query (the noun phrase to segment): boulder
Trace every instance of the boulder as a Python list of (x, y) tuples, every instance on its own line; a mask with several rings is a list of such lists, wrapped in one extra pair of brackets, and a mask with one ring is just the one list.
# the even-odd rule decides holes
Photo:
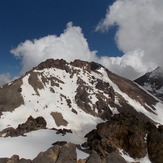
[(127, 153), (129, 153), (131, 157), (136, 158), (140, 158), (144, 157), (147, 153), (147, 144), (145, 140), (144, 139), (147, 133), (147, 131), (145, 127), (145, 123), (134, 116), (129, 114), (119, 113), (121, 114), (115, 115), (107, 122), (103, 123), (97, 125), (97, 130), (94, 130), (85, 136), (88, 138), (88, 143), (90, 147), (90, 149), (92, 149), (98, 152), (102, 157), (106, 157), (106, 153), (109, 153), (118, 151), (118, 148), (124, 149)]
[(100, 156), (96, 153), (97, 152), (93, 150), (92, 152), (86, 161), (86, 163), (102, 163), (101, 160)]
[(60, 150), (60, 149), (59, 145), (56, 145), (52, 147), (47, 150), (47, 151), (39, 153), (37, 157), (33, 160), (33, 163), (56, 163), (56, 161), (58, 157)]
[(64, 162), (69, 163), (75, 163), (77, 162), (77, 158), (76, 147), (74, 144), (70, 143), (67, 144), (61, 147), (59, 155), (57, 160), (56, 163), (66, 163)]
[(106, 158), (106, 163), (128, 163), (126, 161), (123, 157), (118, 154), (114, 152), (110, 153), (109, 153)]
[(149, 158), (152, 162), (153, 163), (162, 163), (163, 161), (163, 132), (161, 128), (162, 127), (157, 128), (153, 125), (151, 124), (149, 128), (149, 130), (150, 128), (149, 133), (147, 137), (147, 141), (148, 151)]
[(46, 127), (46, 122), (44, 118), (42, 117), (32, 118), (34, 117), (30, 116), (25, 123), (21, 124), (20, 123), (16, 129), (12, 128), (8, 129), (6, 134), (6, 137), (10, 136), (13, 137), (23, 135), (26, 133), (36, 130), (41, 129), (45, 129)]

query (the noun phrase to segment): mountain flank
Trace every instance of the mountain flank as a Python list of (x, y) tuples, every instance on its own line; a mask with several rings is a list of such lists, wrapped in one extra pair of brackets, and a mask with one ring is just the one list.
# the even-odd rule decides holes
[(152, 94), (158, 98), (163, 101), (163, 67), (157, 67), (156, 69), (150, 72), (149, 72), (135, 80), (136, 84), (137, 83)]
[(60, 163), (64, 162), (73, 163), (92, 163), (96, 162), (102, 163), (119, 162), (126, 163), (137, 162), (142, 163), (147, 162), (158, 163), (162, 163), (163, 149), (163, 118), (163, 103), (158, 99), (152, 96), (134, 82), (122, 77), (118, 76), (99, 64), (93, 62), (89, 62), (78, 60), (69, 63), (62, 59), (58, 60), (48, 59), (37, 66), (20, 78), (0, 88), (0, 158), (0, 163), (18, 162), (23, 163), (28, 162), (35, 163), (40, 162)]

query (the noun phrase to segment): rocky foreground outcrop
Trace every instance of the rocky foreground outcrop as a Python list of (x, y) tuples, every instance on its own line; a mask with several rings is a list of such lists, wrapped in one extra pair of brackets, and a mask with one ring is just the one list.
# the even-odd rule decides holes
[[(87, 141), (81, 145), (76, 145), (71, 143), (63, 142), (58, 142), (54, 143), (52, 147), (50, 147), (47, 151), (39, 153), (35, 159), (31, 160), (21, 159), (15, 155), (10, 158), (1, 158), (0, 163), (127, 163), (125, 159), (121, 155), (119, 149), (121, 149), (126, 153), (127, 153), (133, 158), (143, 158), (148, 154), (149, 158), (152, 163), (162, 163), (163, 159), (163, 126), (156, 127), (155, 125), (150, 122), (146, 122), (130, 114), (120, 113), (110, 118), (107, 122), (98, 124), (96, 129), (93, 130), (86, 135)], [(82, 159), (77, 160), (77, 156), (76, 149), (81, 150), (88, 153), (89, 157)]]
[(11, 136), (9, 137), (14, 137), (22, 135), (24, 135), (24, 134), (35, 130), (44, 129), (46, 128), (46, 122), (44, 118), (42, 117), (32, 118), (34, 117), (30, 116), (25, 123), (21, 124), (20, 123), (16, 129), (15, 129), (11, 127), (9, 128), (7, 128), (0, 132), (0, 135), (5, 134), (5, 137)]
[(98, 124), (96, 129), (87, 134), (86, 136), (88, 140), (84, 145), (89, 147), (91, 151), (92, 150), (95, 150), (101, 157), (102, 158), (106, 158), (108, 157), (108, 153), (119, 153), (118, 149), (122, 149), (126, 152), (133, 158), (141, 158), (145, 157), (148, 152), (149, 159), (150, 159), (152, 163), (162, 163), (163, 161), (163, 126), (159, 126), (157, 129), (156, 126), (150, 122), (145, 122), (132, 115), (121, 113), (123, 114), (118, 114), (113, 116), (110, 120), (105, 123)]
[[(96, 63), (77, 60), (70, 63), (63, 60), (56, 60), (50, 59), (41, 63), (30, 71), (24, 76), (0, 88), (0, 129), (1, 141), (5, 140), (5, 137), (15, 137), (24, 136), (29, 132), (36, 130), (43, 129), (46, 131), (53, 129), (57, 131), (53, 134), (59, 134), (56, 139), (51, 141), (52, 146), (46, 151), (41, 153), (33, 160), (22, 159), (15, 155), (10, 158), (4, 158), (0, 159), (0, 163), (49, 163), (121, 163), (127, 163), (123, 157), (122, 153), (126, 156), (127, 154), (134, 158), (141, 158), (149, 156), (152, 163), (163, 163), (163, 126), (158, 126), (163, 123), (162, 117), (163, 113), (163, 103), (159, 100), (148, 93), (137, 84), (127, 79), (121, 77), (111, 72), (104, 67)], [(72, 141), (77, 139), (79, 135), (83, 141), (84, 134), (88, 140), (83, 144), (75, 145), (76, 141), (69, 143), (68, 140)], [(88, 154), (81, 158), (78, 149)], [(74, 136), (73, 139), (64, 139), (64, 135), (68, 137)], [(2, 142), (0, 150), (3, 151), (4, 145)], [(59, 143), (61, 134), (63, 137), (62, 142)], [(19, 126), (16, 128), (8, 127), (10, 126)], [(25, 152), (32, 152), (23, 148)], [(10, 148), (11, 144), (4, 147)], [(11, 147), (14, 152), (16, 153), (14, 147)], [(36, 154), (42, 150), (39, 148)], [(40, 143), (43, 143), (41, 138)], [(47, 139), (45, 137), (45, 144)], [(93, 128), (97, 125), (96, 129)]]
[(57, 145), (57, 144), (50, 148), (46, 151), (44, 152), (40, 152), (36, 158), (32, 160), (20, 159), (19, 156), (15, 155), (10, 158), (2, 158), (0, 159), (0, 163), (75, 163), (77, 162), (76, 147), (74, 144), (68, 143), (65, 145), (61, 146)]
[(121, 156), (114, 152), (107, 155), (108, 156), (104, 159), (99, 156), (96, 151), (92, 150), (89, 157), (85, 159), (81, 159), (77, 160), (76, 145), (71, 143), (66, 143), (65, 145), (61, 146), (57, 144), (51, 147), (46, 151), (44, 152), (40, 152), (36, 158), (32, 160), (22, 158), (21, 160), (19, 157), (20, 156), (15, 155), (10, 158), (2, 158), (0, 159), (0, 163), (127, 163)]

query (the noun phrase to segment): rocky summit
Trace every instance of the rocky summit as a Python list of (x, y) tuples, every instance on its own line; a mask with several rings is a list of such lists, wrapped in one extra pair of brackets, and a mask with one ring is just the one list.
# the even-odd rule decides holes
[(154, 97), (149, 93), (133, 82), (125, 78), (118, 76), (99, 64), (92, 62), (88, 62), (77, 60), (69, 63), (64, 60), (58, 60), (48, 59), (37, 66), (20, 78), (0, 88), (0, 163), (8, 163), (6, 162), (21, 163), (60, 163), (64, 162), (69, 163), (124, 163), (128, 162), (151, 163), (162, 163), (163, 149), (163, 103), (158, 99)]
[(135, 82), (139, 84), (141, 86), (146, 90), (150, 92), (152, 94), (158, 98), (163, 101), (163, 67), (157, 67), (156, 69), (150, 72), (149, 72), (135, 80)]

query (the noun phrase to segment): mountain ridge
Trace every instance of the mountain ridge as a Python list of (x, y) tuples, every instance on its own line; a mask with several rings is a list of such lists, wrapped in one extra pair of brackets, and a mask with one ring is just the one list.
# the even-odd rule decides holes
[(133, 80), (145, 89), (155, 96), (159, 99), (163, 101), (163, 67), (157, 67), (155, 70), (148, 72), (142, 76), (135, 80)]
[[(51, 134), (51, 129), (69, 131), (70, 129), (72, 133), (66, 134), (63, 138), (68, 136), (72, 139), (71, 137), (75, 137), (75, 142), (80, 144), (85, 141), (84, 136), (93, 129), (95, 129), (97, 124), (108, 121), (115, 115), (122, 114), (129, 114), (144, 122), (159, 126), (163, 124), (162, 116), (163, 112), (162, 108), (163, 104), (158, 100), (147, 93), (136, 84), (129, 80), (121, 77), (108, 70), (103, 66), (94, 62), (89, 63), (89, 62), (77, 60), (69, 63), (64, 60), (58, 60), (48, 59), (32, 69), (32, 70), (28, 72), (22, 77), (0, 88), (0, 130), (4, 130), (10, 127), (15, 129), (11, 131), (7, 132), (9, 136), (16, 131), (17, 132), (25, 131), (27, 130), (26, 125), (29, 126), (24, 122), (32, 115), (32, 120), (41, 117), (45, 120), (47, 132)], [(3, 139), (4, 131), (1, 139), (0, 137), (0, 145)], [(52, 141), (51, 144), (54, 143), (51, 137), (48, 139)], [(31, 122), (29, 124), (35, 123), (35, 120)], [(19, 150), (16, 154), (20, 154)], [(25, 155), (21, 155), (21, 157), (25, 157)], [(27, 132), (27, 139), (29, 136)], [(55, 140), (55, 133), (53, 136)], [(31, 159), (35, 157), (32, 155)], [(44, 148), (39, 150), (45, 150)], [(39, 151), (35, 151), (36, 154)], [(42, 131), (37, 131), (41, 133)]]

